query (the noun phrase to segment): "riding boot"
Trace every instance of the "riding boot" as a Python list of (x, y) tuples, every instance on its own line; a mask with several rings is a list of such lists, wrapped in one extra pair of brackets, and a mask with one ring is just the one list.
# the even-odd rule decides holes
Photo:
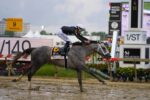
[(67, 59), (65, 54), (64, 58), (65, 62), (65, 69), (67, 69), (68, 68), (67, 63)]
[(64, 47), (64, 52), (67, 53), (68, 51), (69, 45), (70, 47), (70, 42), (68, 41), (66, 41), (66, 43)]
[(66, 55), (68, 51), (69, 45), (70, 44), (69, 41), (67, 41), (63, 48), (61, 50), (60, 55), (65, 56)]
[(66, 41), (66, 43), (64, 47), (64, 51), (65, 55), (64, 54), (65, 65), (65, 69), (69, 68), (67, 66), (67, 57), (66, 59), (67, 55), (67, 54), (69, 50), (70, 42), (68, 41)]

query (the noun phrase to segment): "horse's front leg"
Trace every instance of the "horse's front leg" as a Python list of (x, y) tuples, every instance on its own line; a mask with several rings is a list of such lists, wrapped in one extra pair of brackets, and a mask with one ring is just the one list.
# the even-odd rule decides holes
[(79, 83), (80, 88), (80, 92), (83, 92), (82, 81), (82, 71), (81, 70), (77, 70), (78, 83)]
[(97, 76), (96, 73), (95, 73), (87, 68), (85, 65), (83, 68), (84, 71), (88, 73), (94, 77), (100, 82), (102, 82), (102, 84), (106, 84), (104, 80)]

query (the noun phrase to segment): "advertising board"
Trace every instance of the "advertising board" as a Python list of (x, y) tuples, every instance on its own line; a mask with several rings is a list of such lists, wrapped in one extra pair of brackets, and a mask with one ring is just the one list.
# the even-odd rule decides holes
[(120, 3), (114, 2), (116, 3), (110, 3), (110, 10), (109, 14), (110, 12), (109, 23), (109, 35), (113, 35), (113, 31), (118, 31), (118, 34), (121, 35), (121, 3)]
[[(123, 54), (124, 58), (140, 58), (141, 50), (140, 48), (124, 48), (124, 52), (123, 50), (124, 53)], [(135, 62), (131, 61), (124, 61), (125, 64), (133, 64)], [(140, 62), (136, 62), (136, 64), (140, 64)]]
[(12, 38), (7, 37), (9, 38), (5, 37), (0, 37), (0, 54), (4, 56), (6, 56), (10, 54), (14, 54), (15, 53), (24, 51), (26, 49), (36, 47), (44, 46), (48, 46), (52, 47), (53, 45), (53, 39), (37, 38), (14, 38), (10, 37)]
[(9, 31), (13, 31), (18, 32), (16, 31), (21, 32), (22, 32), (23, 28), (23, 19), (21, 18), (7, 18), (6, 21), (6, 27), (7, 25), (6, 30)]
[(126, 44), (146, 44), (146, 42), (147, 36), (146, 31), (137, 31), (133, 30), (135, 31), (125, 31), (124, 42)]

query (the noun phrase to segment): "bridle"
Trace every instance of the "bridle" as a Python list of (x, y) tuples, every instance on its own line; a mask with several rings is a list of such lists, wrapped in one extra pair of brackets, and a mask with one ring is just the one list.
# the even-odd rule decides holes
[(101, 43), (97, 42), (98, 46), (96, 50), (97, 51), (101, 51), (103, 55), (107, 55), (109, 52), (102, 41)]

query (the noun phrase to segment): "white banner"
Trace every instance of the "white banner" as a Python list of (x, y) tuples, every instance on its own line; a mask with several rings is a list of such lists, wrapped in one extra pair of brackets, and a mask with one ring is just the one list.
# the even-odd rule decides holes
[(14, 38), (0, 37), (0, 54), (5, 55), (12, 54), (16, 52), (20, 52), (28, 48), (35, 47), (45, 46), (49, 46), (52, 47), (53, 45), (53, 39), (36, 38)]

